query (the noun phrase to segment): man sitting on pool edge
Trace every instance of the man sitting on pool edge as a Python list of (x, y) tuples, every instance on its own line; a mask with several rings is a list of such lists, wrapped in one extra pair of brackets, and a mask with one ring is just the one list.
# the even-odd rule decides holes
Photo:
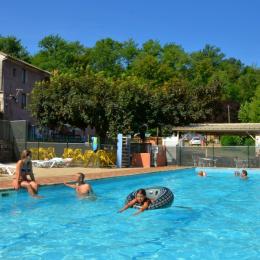
[(92, 194), (93, 192), (92, 188), (90, 184), (84, 182), (85, 175), (84, 174), (80, 172), (81, 173), (76, 173), (76, 184), (69, 184), (65, 182), (64, 181), (64, 185), (65, 185), (71, 188), (74, 188), (79, 196), (88, 196)]

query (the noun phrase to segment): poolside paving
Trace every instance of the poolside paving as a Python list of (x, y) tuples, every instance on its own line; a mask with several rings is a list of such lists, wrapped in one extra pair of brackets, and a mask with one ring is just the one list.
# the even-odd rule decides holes
[[(79, 167), (57, 168), (35, 168), (33, 169), (35, 177), (37, 181), (40, 185), (49, 185), (60, 184), (66, 182), (73, 181), (75, 178), (75, 173), (80, 172), (84, 173), (86, 177), (86, 180), (98, 179), (115, 177), (132, 175), (156, 172), (160, 172), (174, 170), (183, 168), (185, 167), (171, 166), (166, 166), (164, 167), (138, 168), (87, 168)], [(13, 176), (0, 175), (0, 190), (6, 190), (13, 189), (12, 184)]]

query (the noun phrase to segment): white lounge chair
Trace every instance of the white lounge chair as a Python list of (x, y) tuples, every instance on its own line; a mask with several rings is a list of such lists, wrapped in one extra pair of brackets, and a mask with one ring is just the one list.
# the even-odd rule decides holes
[(65, 159), (57, 157), (54, 157), (54, 158), (47, 160), (33, 160), (32, 163), (34, 167), (41, 168), (49, 168), (60, 167), (64, 167), (69, 166), (72, 160), (72, 158), (67, 158)]
[(15, 171), (16, 166), (15, 168), (15, 166), (2, 164), (0, 162), (0, 173), (3, 174), (14, 175)]

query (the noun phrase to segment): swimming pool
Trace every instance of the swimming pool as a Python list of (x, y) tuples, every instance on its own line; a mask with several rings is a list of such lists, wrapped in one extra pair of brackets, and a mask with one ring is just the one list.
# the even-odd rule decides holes
[[(196, 175), (197, 168), (160, 173), (101, 180), (91, 182), (98, 197), (96, 201), (78, 199), (70, 188), (61, 185), (41, 188), (41, 195), (46, 197), (38, 200), (30, 198), (26, 192), (13, 192), (8, 196), (0, 196), (0, 219), (1, 223), (0, 236), (0, 259), (171, 259), (260, 259), (260, 191), (259, 187), (260, 171), (249, 171), (250, 178), (246, 181), (233, 176), (233, 170), (207, 169), (208, 177), (204, 178)], [(175, 195), (175, 200), (172, 208), (149, 211), (133, 217), (134, 209), (130, 209), (120, 214), (116, 212), (124, 203), (125, 198), (131, 191), (141, 187), (148, 187), (156, 185), (166, 186), (172, 189)]]

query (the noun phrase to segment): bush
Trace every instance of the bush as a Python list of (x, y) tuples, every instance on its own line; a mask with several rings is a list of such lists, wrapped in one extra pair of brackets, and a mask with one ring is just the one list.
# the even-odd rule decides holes
[(221, 136), (220, 140), (221, 144), (221, 145), (226, 146), (234, 146), (238, 145), (238, 143), (237, 136)]
[(172, 128), (174, 127), (171, 125), (165, 125), (163, 126), (162, 126), (161, 130), (161, 134), (163, 137), (167, 137), (172, 136), (173, 132)]
[(221, 145), (226, 146), (253, 146), (255, 145), (255, 141), (251, 138), (249, 137), (231, 136), (221, 136), (220, 140), (221, 144)]
[(244, 145), (249, 146), (255, 146), (255, 141), (251, 138), (247, 137), (246, 139), (245, 137), (244, 144)]

